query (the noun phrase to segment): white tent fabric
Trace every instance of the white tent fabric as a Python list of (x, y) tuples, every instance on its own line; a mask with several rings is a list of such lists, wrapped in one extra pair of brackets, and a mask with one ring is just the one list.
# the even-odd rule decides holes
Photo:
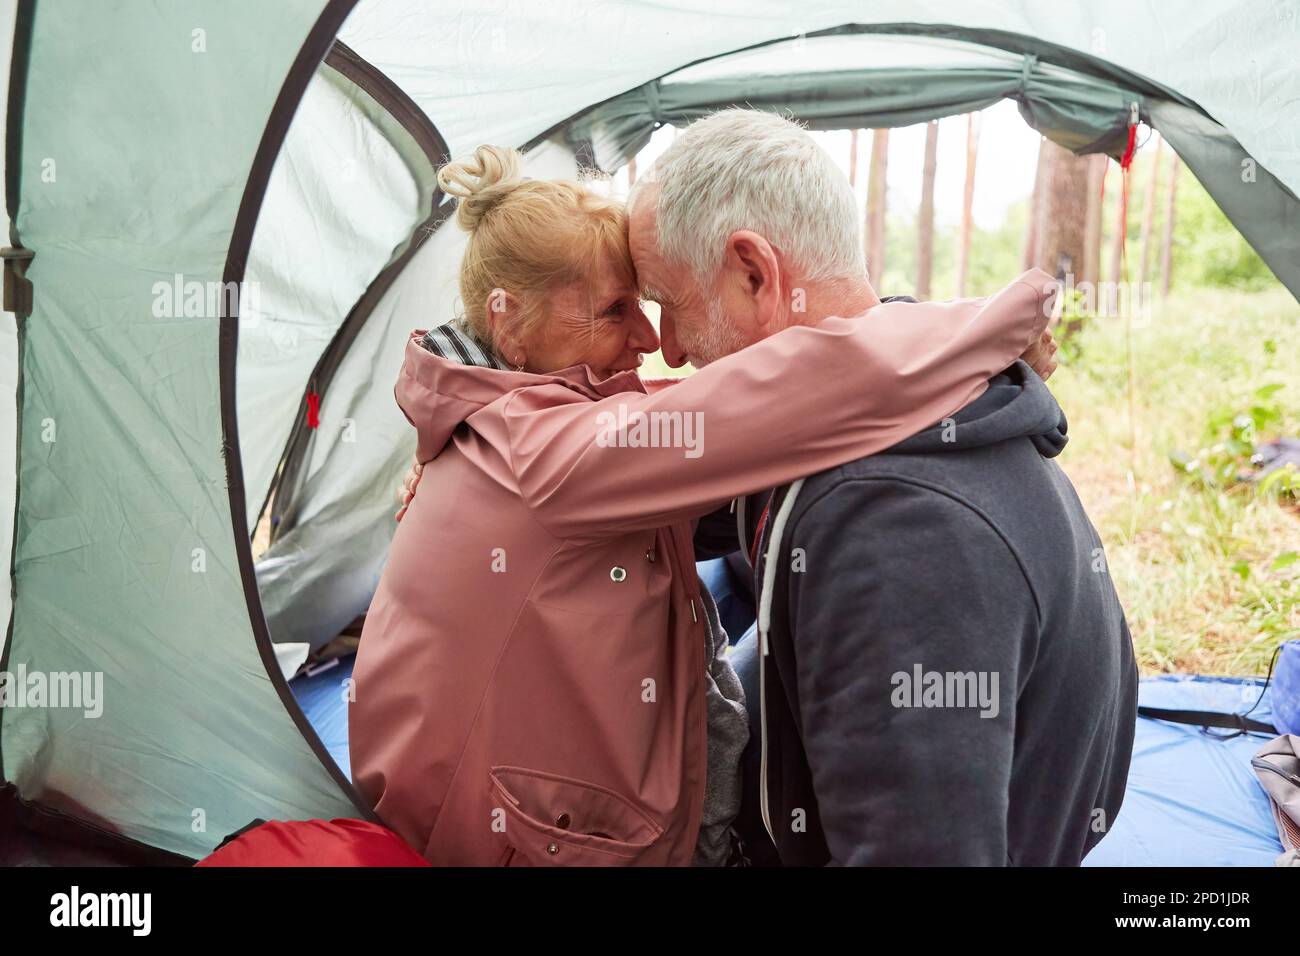
[(1032, 0), (820, 0), (794, 5), (778, 0), (718, 0), (705, 4), (686, 2), (580, 2), (531, 4), (515, 0), (432, 5), (419, 0), (361, 0), (339, 35), (360, 54), (387, 74), (425, 110), (457, 155), (483, 142), (519, 146), (584, 108), (696, 61), (756, 44), (847, 24), (952, 25), (1028, 36), (1102, 59), (1175, 90), (1194, 101), (1231, 132), (1253, 158), (1300, 195), (1300, 97), (1295, 94), (1296, 55), (1300, 47), (1300, 10), (1288, 0), (1200, 0), (1177, 4), (1136, 4), (1129, 0), (1091, 0), (1086, 4), (1046, 4)]
[(348, 312), (419, 221), (419, 189), (398, 152), (353, 100), (357, 89), (322, 66), (312, 80), (275, 165), (251, 249), (241, 311), (238, 375), (240, 437), (246, 485), (248, 525), (254, 528), (313, 367)]

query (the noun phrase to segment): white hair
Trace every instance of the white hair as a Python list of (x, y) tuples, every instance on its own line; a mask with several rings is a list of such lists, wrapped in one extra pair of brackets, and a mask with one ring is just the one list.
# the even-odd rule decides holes
[(710, 285), (721, 267), (726, 241), (736, 230), (749, 229), (761, 235), (781, 251), (802, 278), (812, 281), (865, 276), (866, 270), (855, 194), (845, 175), (799, 124), (774, 113), (733, 107), (691, 123), (656, 161), (648, 177), (636, 183), (650, 182), (658, 186), (656, 213), (659, 253), (669, 262), (687, 266), (701, 284)]

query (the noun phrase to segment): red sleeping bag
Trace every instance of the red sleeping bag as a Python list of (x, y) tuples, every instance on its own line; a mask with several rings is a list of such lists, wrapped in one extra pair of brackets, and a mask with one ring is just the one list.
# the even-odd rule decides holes
[(229, 839), (210, 855), (195, 865), (203, 867), (421, 867), (431, 865), (395, 833), (379, 825), (355, 819), (337, 819), (328, 821), (318, 820), (258, 822)]

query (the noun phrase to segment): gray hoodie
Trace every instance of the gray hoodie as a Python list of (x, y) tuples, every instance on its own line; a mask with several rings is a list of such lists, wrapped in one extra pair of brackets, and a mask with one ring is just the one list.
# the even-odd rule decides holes
[(816, 475), (775, 494), (764, 531), (756, 580), (771, 566), (770, 585), (760, 599), (768, 630), (761, 685), (766, 757), (758, 798), (783, 863), (1075, 865), (1112, 825), (1122, 802), (1134, 735), (1137, 676), (1129, 632), (1106, 565), (1102, 544), (1065, 473), (1052, 460), (1066, 443), (1066, 421), (1052, 395), (1032, 370), (1019, 361), (964, 410), (880, 454)]

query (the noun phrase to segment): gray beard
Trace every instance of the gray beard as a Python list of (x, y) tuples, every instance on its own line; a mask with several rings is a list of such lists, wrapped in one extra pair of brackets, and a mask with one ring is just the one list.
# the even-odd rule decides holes
[(706, 304), (707, 321), (705, 330), (697, 342), (690, 343), (686, 350), (692, 363), (697, 369), (744, 348), (747, 343), (726, 315), (719, 298), (713, 297)]

